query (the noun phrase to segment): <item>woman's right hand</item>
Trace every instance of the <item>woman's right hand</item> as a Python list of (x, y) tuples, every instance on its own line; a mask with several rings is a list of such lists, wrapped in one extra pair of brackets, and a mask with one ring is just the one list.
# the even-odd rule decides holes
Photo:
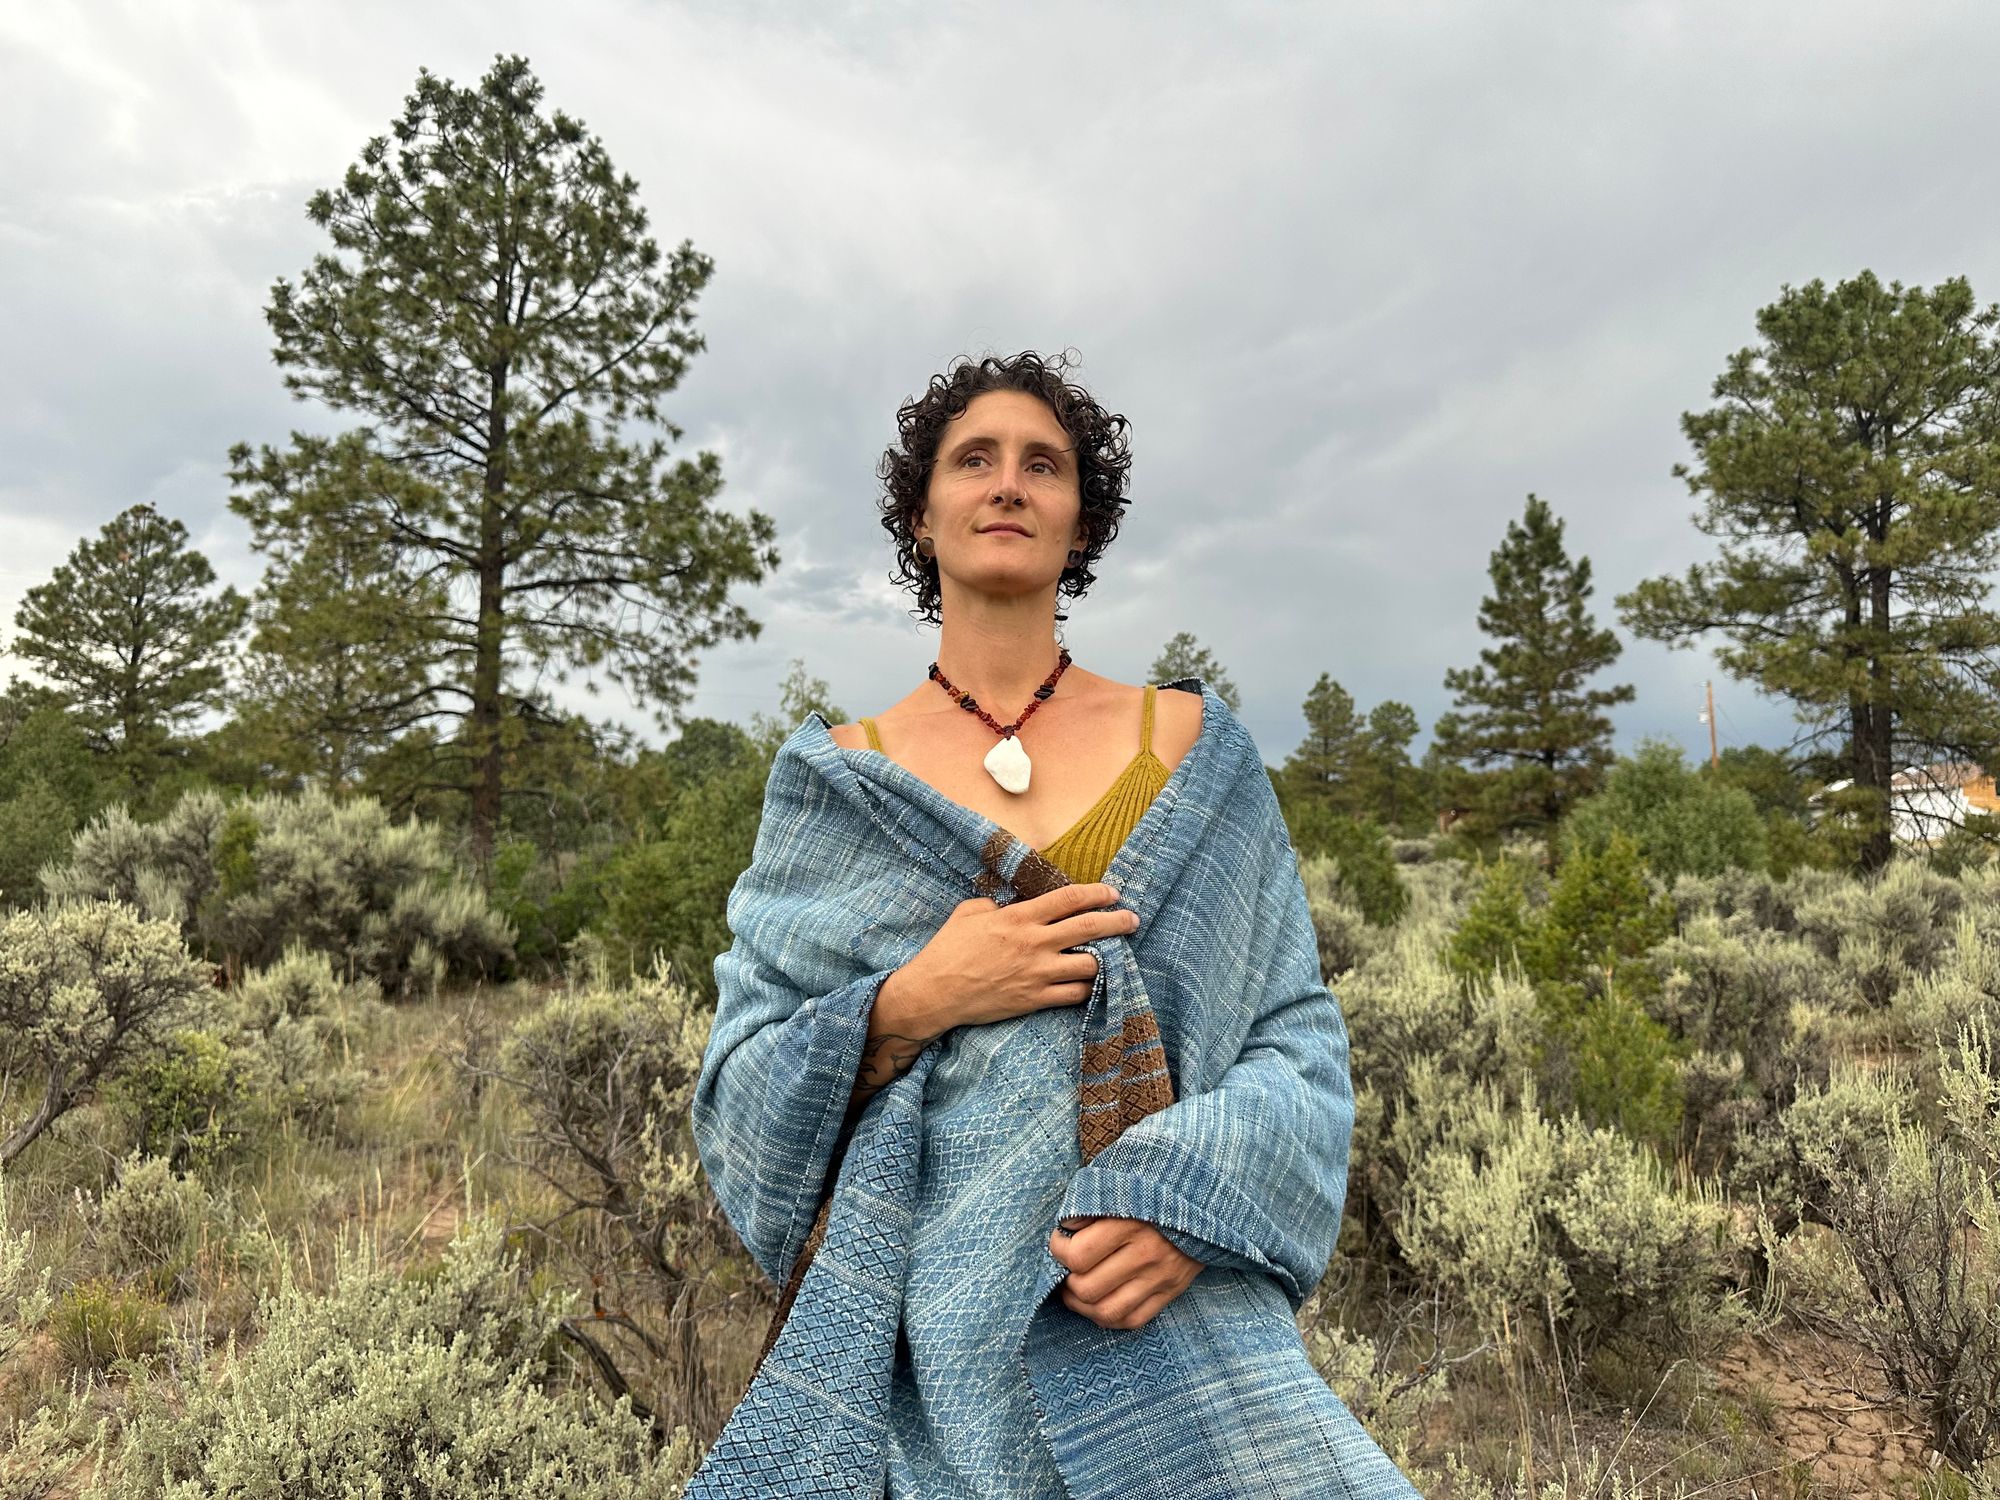
[(976, 897), (959, 902), (926, 945), (891, 978), (931, 1034), (940, 1035), (955, 1026), (997, 1021), (1032, 1011), (1086, 1002), (1094, 986), (1098, 963), (1092, 953), (1063, 951), (1093, 939), (1136, 932), (1139, 918), (1128, 909), (1103, 910), (1122, 898), (1112, 885), (1098, 882), (1072, 884), (1000, 907), (992, 898)]

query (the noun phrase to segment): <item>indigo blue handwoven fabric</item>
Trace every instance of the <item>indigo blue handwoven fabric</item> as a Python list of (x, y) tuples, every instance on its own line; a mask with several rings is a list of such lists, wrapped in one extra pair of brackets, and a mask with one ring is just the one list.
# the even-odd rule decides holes
[[(773, 765), (752, 862), (728, 898), (732, 948), (715, 962), (719, 1004), (692, 1105), (696, 1145), (723, 1210), (764, 1272), (782, 1286), (797, 1261), (806, 1271), (783, 1329), (686, 1492), (688, 1499), (883, 1495), (898, 1397), (897, 1325), (908, 1322), (919, 1383), (953, 1432), (1019, 1431), (1024, 1395), (1048, 1466), (993, 1473), (971, 1444), (962, 1474), (915, 1476), (924, 1496), (1042, 1494), (1053, 1471), (1074, 1500), (1193, 1500), (1408, 1497), (1416, 1493), (1309, 1365), (1294, 1315), (1325, 1269), (1341, 1217), (1353, 1107), (1341, 1010), (1323, 981), (1302, 883), (1260, 754), (1226, 704), (1197, 677), (1167, 685), (1201, 693), (1202, 732), (1105, 873), (1142, 920), (1138, 932), (1089, 942), (1100, 972), (1088, 1003), (946, 1034), (867, 1104), (839, 1161), (834, 1155), (877, 987), (929, 940), (957, 902), (1021, 878), (1034, 851), (883, 756), (844, 752), (814, 714), (788, 737)], [(1045, 1245), (1059, 1218), (1107, 1215), (1147, 1219), (1206, 1269), (1141, 1329), (1100, 1329), (1052, 1294), (1067, 1271)], [(1081, 1057), (1156, 1026), (1172, 1082), (1172, 1102), (1138, 1119), (1079, 1166)], [(985, 1119), (990, 1103), (1032, 1094), (1016, 1072), (985, 1067), (980, 1047), (1047, 1045), (1061, 1085), (1025, 1117)], [(925, 1382), (950, 1355), (944, 1331), (955, 1317), (1007, 1335), (1023, 1382), (999, 1393), (990, 1357)], [(816, 1254), (800, 1260), (831, 1176), (831, 1206)]]
[(903, 1302), (909, 1355), (896, 1364), (889, 1409), (888, 1500), (1064, 1500), (1061, 1477), (1039, 1428), (1019, 1351), (1033, 1310), (1024, 1294), (1040, 1272), (1065, 1189), (1078, 1166), (1076, 1056), (1081, 1006), (1066, 1006), (956, 1030), (943, 1039), (926, 1093), (913, 1247)]

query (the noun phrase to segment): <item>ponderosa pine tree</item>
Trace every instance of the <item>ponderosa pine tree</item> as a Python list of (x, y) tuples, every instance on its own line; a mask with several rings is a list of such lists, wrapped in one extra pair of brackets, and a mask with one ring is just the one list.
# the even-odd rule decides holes
[[(603, 145), (563, 112), (540, 113), (543, 89), (521, 57), (501, 57), (473, 89), (422, 71), (392, 135), (371, 139), (338, 188), (313, 194), (307, 216), (330, 234), (335, 253), (316, 256), (297, 287), (280, 278), (266, 313), (288, 389), (359, 418), (359, 425), (333, 438), (294, 433), (289, 450), (232, 448), (233, 503), (278, 571), (292, 572), (331, 534), (375, 552), (369, 575), (399, 574), (408, 603), (397, 619), (412, 635), (424, 668), (399, 712), (421, 706), (456, 727), (429, 739), (443, 763), (433, 780), (469, 795), (474, 858), (489, 858), (505, 788), (507, 726), (546, 711), (535, 683), (577, 672), (621, 684), (668, 726), (691, 688), (698, 649), (761, 629), (727, 593), (777, 565), (774, 523), (754, 509), (739, 517), (711, 507), (723, 481), (712, 451), (667, 463), (667, 444), (684, 436), (660, 410), (703, 341), (693, 329), (693, 305), (713, 266), (687, 242), (663, 258), (631, 177), (615, 172)], [(666, 432), (666, 438), (636, 435), (638, 423)]]
[(1529, 494), (1521, 521), (1512, 523), (1488, 562), (1493, 591), (1480, 602), (1479, 626), (1496, 644), (1480, 652), (1481, 666), (1446, 671), (1444, 685), (1456, 694), (1454, 709), (1438, 719), (1433, 736), (1439, 756), (1471, 765), (1482, 774), (1473, 785), (1476, 826), (1490, 833), (1521, 827), (1551, 832), (1569, 805), (1596, 790), (1612, 758), (1610, 721), (1601, 710), (1635, 697), (1631, 685), (1589, 689), (1586, 680), (1615, 661), (1622, 649), (1612, 631), (1597, 627), (1586, 606), (1593, 589), (1589, 559), (1570, 560), (1562, 542), (1563, 524), (1537, 496)]
[(1717, 406), (1681, 417), (1698, 462), (1673, 469), (1706, 504), (1695, 524), (1722, 542), (1720, 561), (1647, 581), (1616, 600), (1633, 632), (1685, 648), (1711, 629), (1731, 640), (1715, 656), (1731, 673), (1795, 704), (1808, 769), (1852, 779), (1859, 824), (1858, 863), (1870, 873), (1888, 863), (1892, 850), (1890, 779), (1904, 765), (1942, 759), (1973, 761), (1992, 769), (2000, 752), (2000, 616), (1984, 607), (2000, 542), (2000, 306), (1979, 310), (1965, 278), (1947, 279), (1929, 293), (1863, 273), (1829, 290), (1816, 278), (1757, 312), (1760, 344), (1737, 351), (1712, 387)]
[(1353, 696), (1323, 671), (1304, 700), (1303, 711), (1309, 728), (1306, 736), (1273, 777), (1287, 798), (1322, 804), (1338, 814), (1360, 812), (1360, 761), (1365, 748), (1364, 734)]
[(78, 545), (45, 583), (29, 589), (16, 613), (13, 653), (34, 664), (56, 689), (96, 750), (111, 757), (125, 776), (143, 778), (148, 764), (194, 716), (218, 702), (226, 686), (230, 649), (244, 619), (246, 601), (231, 587), (216, 591), (214, 569), (202, 554), (188, 547), (186, 527), (143, 503), (124, 511)]
[(269, 571), (252, 605), (253, 633), (244, 660), (245, 700), (238, 711), (238, 727), (266, 764), (290, 777), (310, 779), (337, 792), (351, 788), (370, 761), (400, 735), (440, 715), (431, 669), (444, 643), (436, 622), (449, 611), (449, 598), (434, 581), (428, 588), (412, 580), (374, 540), (327, 529), (305, 538), (288, 566)]
[(1361, 802), (1390, 829), (1400, 831), (1418, 804), (1423, 776), (1411, 762), (1407, 750), (1421, 728), (1413, 708), (1397, 700), (1386, 700), (1369, 711), (1363, 732), (1357, 779)]

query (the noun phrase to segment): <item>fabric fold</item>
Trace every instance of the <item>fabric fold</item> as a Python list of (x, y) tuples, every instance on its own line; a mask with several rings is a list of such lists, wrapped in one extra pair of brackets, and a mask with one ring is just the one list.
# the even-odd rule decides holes
[[(1140, 929), (1082, 945), (1100, 961), (1069, 1059), (1078, 1102), (1079, 1162), (1060, 1214), (1145, 1218), (1206, 1266), (1193, 1283), (1139, 1330), (1102, 1330), (1051, 1295), (1068, 1271), (1044, 1249), (1018, 1356), (1047, 1442), (1072, 1496), (1139, 1500), (1415, 1493), (1312, 1371), (1292, 1315), (1324, 1272), (1340, 1222), (1353, 1108), (1338, 1001), (1323, 983), (1303, 885), (1267, 773), (1249, 735), (1206, 683), (1178, 680), (1203, 699), (1202, 731), (1105, 872)], [(841, 1159), (833, 1160), (875, 992), (969, 894), (1023, 900), (1067, 878), (1006, 830), (877, 753), (843, 751), (814, 714), (788, 738), (774, 762), (753, 860), (728, 900), (733, 947), (716, 962), (719, 1002), (692, 1109), (698, 1149), (725, 1214), (775, 1285), (803, 1265), (795, 1297), (744, 1396), (686, 1492), (688, 1497), (880, 1496), (887, 1400), (918, 1197), (925, 1086), (941, 1041), (866, 1104)]]

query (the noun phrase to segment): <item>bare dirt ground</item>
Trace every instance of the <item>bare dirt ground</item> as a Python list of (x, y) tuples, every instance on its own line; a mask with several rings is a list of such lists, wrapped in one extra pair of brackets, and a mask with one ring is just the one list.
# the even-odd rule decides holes
[(1888, 1401), (1881, 1375), (1854, 1349), (1794, 1329), (1784, 1329), (1744, 1342), (1716, 1362), (1721, 1391), (1744, 1406), (1768, 1412), (1772, 1435), (1794, 1461), (1808, 1466), (1817, 1491), (1830, 1495), (1885, 1496), (1914, 1494), (1917, 1481), (1932, 1471), (1918, 1415)]

